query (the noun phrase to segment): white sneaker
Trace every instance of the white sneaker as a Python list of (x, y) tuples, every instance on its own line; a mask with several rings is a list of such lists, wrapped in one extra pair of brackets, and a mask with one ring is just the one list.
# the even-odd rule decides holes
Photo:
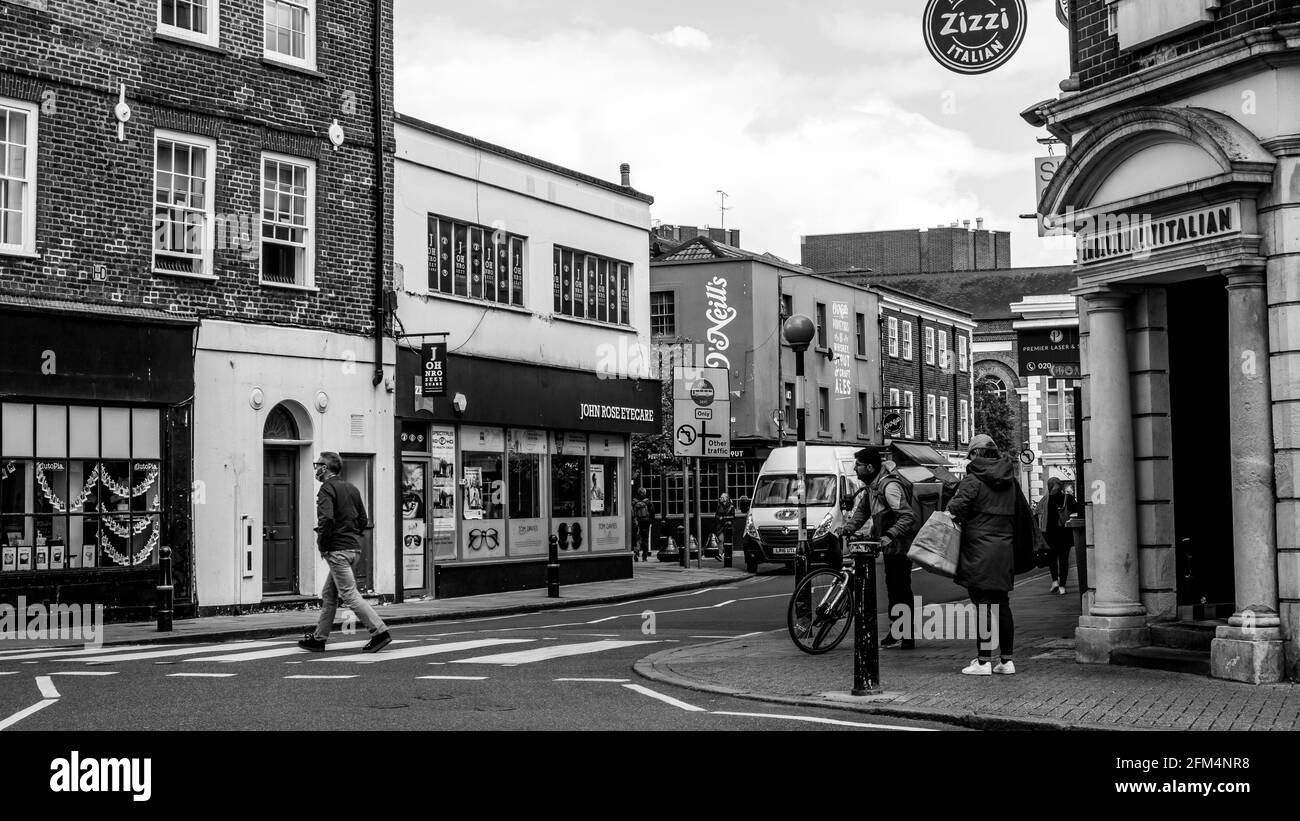
[(1066, 595), (1067, 591), (1065, 587), (1061, 586), (1060, 588), (1059, 586), (1058, 593), (1061, 595)]
[(974, 659), (970, 664), (961, 671), (963, 674), (972, 675), (987, 676), (992, 674), (992, 666), (990, 662), (982, 662), (978, 659)]
[(1059, 583), (1057, 581), (1053, 581), (1049, 590), (1049, 593), (1057, 591), (1059, 587)]
[(1016, 671), (1013, 661), (1009, 660), (1008, 661), (999, 663), (992, 668), (992, 673), (997, 674), (1010, 675), (1014, 675)]

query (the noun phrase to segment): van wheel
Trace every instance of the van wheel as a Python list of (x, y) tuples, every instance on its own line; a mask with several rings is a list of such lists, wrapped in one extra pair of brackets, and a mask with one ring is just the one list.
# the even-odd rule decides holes
[(756, 561), (746, 557), (745, 564), (746, 571), (750, 573), (757, 573), (759, 565), (760, 564)]

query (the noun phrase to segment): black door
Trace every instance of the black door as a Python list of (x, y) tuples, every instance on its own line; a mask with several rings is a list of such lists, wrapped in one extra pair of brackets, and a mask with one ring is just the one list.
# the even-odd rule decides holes
[(297, 543), (297, 480), (298, 456), (295, 448), (265, 448), (264, 468), (263, 551), (263, 594), (296, 593)]

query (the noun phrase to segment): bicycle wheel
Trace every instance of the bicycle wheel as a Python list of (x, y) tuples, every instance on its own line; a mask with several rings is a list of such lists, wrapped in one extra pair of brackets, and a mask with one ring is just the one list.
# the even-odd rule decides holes
[(853, 612), (853, 593), (851, 587), (841, 583), (840, 574), (822, 567), (806, 576), (790, 599), (787, 615), (787, 625), (790, 636), (798, 648), (810, 654), (823, 654), (837, 646), (848, 632)]

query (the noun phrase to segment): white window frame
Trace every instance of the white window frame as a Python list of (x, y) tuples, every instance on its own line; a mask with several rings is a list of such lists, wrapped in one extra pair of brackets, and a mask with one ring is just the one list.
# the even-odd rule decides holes
[[(651, 336), (676, 336), (676, 308), (675, 291), (671, 290), (650, 291), (650, 308)], [(667, 296), (667, 304), (670, 309), (666, 314), (662, 313), (656, 316), (655, 310), (657, 306), (655, 298)], [(671, 330), (664, 332), (655, 331), (655, 320), (662, 318), (667, 317), (672, 326)]]
[[(1073, 416), (1073, 399), (1072, 390), (1075, 385), (1076, 380), (1051, 377), (1046, 377), (1044, 384), (1044, 422), (1049, 436), (1064, 437), (1073, 435), (1074, 431), (1073, 426), (1066, 427), (1065, 423), (1068, 409), (1068, 415)], [(1051, 417), (1051, 411), (1054, 401), (1059, 403), (1058, 412), (1055, 429)]]
[(935, 365), (935, 336), (933, 327), (925, 327), (924, 331), (925, 345), (925, 364), (930, 365)]
[(958, 433), (959, 442), (964, 443), (969, 442), (969, 436), (968, 427), (970, 423), (969, 404), (967, 399), (960, 399), (958, 407), (959, 416), (958, 423), (959, 428)]
[(932, 441), (937, 439), (937, 413), (936, 398), (934, 394), (927, 394), (925, 398), (926, 422), (927, 427), (925, 438)]
[(867, 332), (866, 319), (866, 314), (858, 312), (854, 314), (855, 334), (855, 355), (864, 357), (868, 355), (866, 336)]
[[(154, 133), (154, 153), (153, 182), (151, 186), (150, 221), (153, 237), (157, 237), (158, 228), (155, 211), (159, 203), (155, 199), (157, 187), (157, 152), (159, 143), (163, 141), (205, 149), (208, 159), (204, 174), (205, 190), (204, 224), (202, 240), (201, 271), (177, 271), (157, 266), (157, 254), (160, 249), (156, 245), (152, 246), (151, 266), (153, 273), (170, 276), (215, 278), (214, 259), (215, 233), (215, 172), (217, 144), (215, 140), (205, 137), (157, 128)], [(260, 241), (260, 234), (252, 239)]]
[(207, 23), (207, 33), (201, 33), (163, 22), (162, 15), (163, 0), (156, 0), (157, 10), (156, 31), (161, 34), (215, 47), (220, 46), (219, 29), (219, 6), (220, 0), (208, 0)]
[(966, 335), (957, 334), (958, 352), (958, 361), (959, 369), (962, 373), (968, 371), (969, 365), (969, 358), (968, 341)]
[(949, 401), (947, 396), (939, 396), (939, 416), (938, 441), (949, 442), (950, 438), (949, 426), (950, 422), (949, 413)]
[(889, 398), (889, 405), (891, 406), (891, 410), (897, 410), (900, 405), (900, 394), (899, 390), (895, 388), (891, 388), (888, 392)]
[(951, 368), (951, 364), (949, 356), (948, 337), (947, 331), (943, 330), (937, 330), (938, 346), (938, 365), (945, 370)]
[(868, 398), (866, 392), (858, 391), (857, 398), (858, 433), (859, 437), (866, 437), (869, 433), (868, 427), (869, 421)]
[(912, 330), (912, 324), (910, 320), (903, 324), (902, 347), (903, 358), (908, 361), (913, 361)]
[[(22, 236), (18, 243), (0, 243), (0, 255), (36, 256), (35, 241), (38, 164), (37, 154), (39, 105), (0, 97), (0, 108), (19, 111), (27, 116), (26, 143), (26, 163), (22, 180), (26, 187), (26, 197), (23, 204), (23, 223)], [(10, 180), (17, 179), (5, 176)]]
[[(273, 152), (262, 151), (259, 157), (257, 199), (259, 217), (256, 239), (259, 244), (259, 281), (262, 286), (280, 288), (316, 291), (314, 276), (316, 225), (315, 213), (316, 209), (316, 160)], [(282, 283), (265, 280), (262, 275), (266, 255), (260, 246), (266, 241), (262, 229), (266, 223), (262, 199), (265, 183), (265, 164), (267, 160), (303, 166), (307, 169), (306, 203), (306, 235), (304, 254), (303, 283)]]
[(887, 317), (888, 333), (888, 350), (889, 356), (896, 358), (899, 356), (899, 328), (898, 317)]
[(904, 412), (905, 416), (905, 430), (906, 438), (913, 439), (915, 434), (914, 417), (915, 408), (914, 403), (914, 394), (910, 391), (903, 391), (903, 404), (906, 408)]
[[(316, 67), (316, 0), (263, 0), (263, 15), (261, 34), (263, 46), (263, 58), (270, 61), (315, 71)], [(268, 2), (283, 3), (287, 5), (300, 6), (306, 8), (306, 28), (304, 40), (304, 56), (300, 58), (266, 48), (266, 28), (268, 24), (266, 17), (266, 6)]]
[[(830, 391), (829, 386), (819, 385), (816, 390), (818, 410), (818, 431), (829, 433), (831, 424), (830, 415)], [(825, 418), (825, 425), (822, 424), (823, 413)]]

